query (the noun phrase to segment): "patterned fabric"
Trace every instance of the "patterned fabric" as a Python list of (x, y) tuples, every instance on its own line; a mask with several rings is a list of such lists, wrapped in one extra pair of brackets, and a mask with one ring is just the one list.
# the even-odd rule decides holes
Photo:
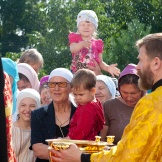
[[(79, 69), (86, 68), (86, 65), (96, 66), (95, 65), (93, 61), (93, 59), (97, 61), (98, 64), (101, 60), (99, 60), (99, 53), (100, 55), (103, 51), (103, 41), (101, 39), (95, 40), (97, 39), (91, 39), (92, 44), (90, 49), (84, 48), (77, 53), (76, 54), (72, 54), (72, 60), (71, 69), (73, 73), (77, 71)], [(83, 40), (80, 34), (76, 33), (72, 33), (74, 32), (70, 33), (68, 37), (69, 39), (69, 44), (74, 43), (78, 43), (82, 41), (83, 41)]]
[(95, 136), (98, 135), (99, 131), (103, 128), (104, 122), (103, 108), (102, 108), (101, 104), (97, 99), (97, 102), (90, 102), (85, 105), (80, 105), (78, 106), (76, 111), (70, 123), (70, 126), (68, 136), (71, 138), (69, 139), (78, 140), (95, 140)]
[(114, 146), (110, 151), (111, 152), (105, 151), (103, 151), (99, 153), (93, 154), (91, 156), (91, 162), (121, 162), (119, 161), (126, 162), (162, 162), (162, 86), (160, 86), (153, 92), (143, 97), (137, 104), (131, 118), (130, 122), (125, 129), (122, 138), (115, 148)]
[(13, 115), (16, 111), (16, 105), (17, 89), (17, 82), (19, 81), (19, 77), (17, 67), (17, 63), (12, 60), (9, 58), (2, 58), (2, 63), (4, 71), (13, 78), (13, 81), (11, 86), (12, 88), (12, 94), (13, 108), (12, 113)]
[(5, 82), (4, 89), (4, 102), (5, 106), (6, 120), (6, 127), (7, 143), (8, 159), (9, 162), (15, 162), (16, 160), (14, 154), (12, 143), (12, 137), (11, 135), (12, 131), (12, 126), (11, 128), (12, 124), (12, 95), (11, 86), (10, 82), (9, 77), (7, 74), (7, 73), (4, 72), (4, 78)]

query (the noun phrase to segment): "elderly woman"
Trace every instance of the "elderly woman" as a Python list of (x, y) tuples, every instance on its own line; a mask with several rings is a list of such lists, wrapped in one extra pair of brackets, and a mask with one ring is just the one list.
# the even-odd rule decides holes
[(12, 131), (13, 145), (14, 151), (16, 156), (16, 160), (18, 161), (25, 162), (35, 162), (35, 157), (33, 151), (29, 150), (31, 134), (31, 129), (30, 125), (31, 119), (31, 111), (39, 107), (40, 107), (40, 97), (39, 93), (35, 90), (30, 88), (26, 88), (20, 92), (19, 93), (17, 97), (18, 116), (18, 117), (17, 121), (13, 123)]
[(34, 152), (37, 157), (37, 162), (49, 162), (48, 146), (45, 140), (47, 139), (51, 139), (61, 137), (66, 137), (68, 132), (69, 127), (69, 123), (76, 109), (69, 99), (69, 95), (71, 91), (70, 83), (73, 77), (72, 73), (68, 70), (64, 68), (57, 68), (52, 71), (49, 76), (48, 86), (50, 95), (51, 95), (52, 101), (49, 105), (42, 107), (39, 109), (33, 111), (31, 117), (31, 148)]
[(116, 87), (112, 79), (112, 78), (109, 77), (105, 75), (100, 75), (96, 76), (97, 80), (96, 85), (96, 92), (95, 96), (102, 104), (109, 99), (111, 99), (115, 98), (116, 91)]
[(114, 144), (118, 144), (116, 143), (120, 140), (123, 133), (124, 129), (127, 125), (129, 122), (133, 111), (136, 104), (139, 100), (144, 94), (144, 92), (139, 89), (138, 85), (138, 81), (139, 77), (137, 74), (136, 65), (134, 64), (128, 64), (121, 73), (118, 80), (118, 86), (119, 92), (121, 96), (111, 100), (106, 101), (104, 104), (104, 113), (106, 122), (106, 126), (104, 126), (104, 132), (102, 132), (102, 140), (106, 140), (106, 136), (109, 135), (114, 135), (115, 137)]

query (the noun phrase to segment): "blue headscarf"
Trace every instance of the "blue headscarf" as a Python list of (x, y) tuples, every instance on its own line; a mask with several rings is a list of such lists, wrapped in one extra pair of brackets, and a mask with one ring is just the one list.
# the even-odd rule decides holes
[(12, 92), (13, 106), (12, 114), (14, 114), (16, 110), (16, 105), (17, 89), (17, 82), (19, 81), (19, 77), (18, 73), (17, 66), (16, 62), (15, 62), (9, 58), (2, 58), (2, 62), (3, 70), (9, 75), (13, 78), (12, 88)]

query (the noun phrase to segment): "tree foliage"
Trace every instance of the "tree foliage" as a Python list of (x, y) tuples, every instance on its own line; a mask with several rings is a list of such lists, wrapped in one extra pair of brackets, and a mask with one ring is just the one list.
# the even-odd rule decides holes
[[(145, 29), (145, 25), (141, 23), (136, 19), (131, 22), (127, 24), (128, 28), (127, 30), (123, 30), (123, 28), (120, 32), (120, 37), (111, 37), (110, 43), (111, 47), (110, 51), (108, 53), (109, 57), (107, 57), (107, 62), (112, 63), (110, 62), (114, 61), (114, 63), (118, 63), (120, 69), (124, 69), (125, 66), (130, 63), (137, 63), (137, 57), (138, 53), (136, 48), (135, 47), (135, 43), (137, 40), (150, 33), (151, 29), (151, 27), (146, 27)], [(106, 61), (106, 58), (105, 59)]]
[(162, 0), (95, 0), (54, 0), (25, 0), (21, 1), (15, 0), (2, 0), (0, 3), (0, 54), (3, 56), (15, 58), (19, 56), (20, 52), (25, 49), (33, 47), (38, 49), (38, 51), (42, 54), (45, 61), (43, 72), (47, 74), (53, 69), (57, 67), (65, 67), (69, 68), (71, 61), (71, 55), (68, 44), (68, 37), (69, 31), (76, 31), (76, 18), (79, 11), (85, 9), (90, 9), (95, 11), (98, 16), (99, 20), (98, 37), (104, 40), (104, 48), (103, 59), (109, 64), (117, 62), (121, 70), (129, 62), (135, 63), (137, 62), (136, 58), (137, 54), (134, 44), (136, 40), (149, 33), (160, 32), (162, 27)]

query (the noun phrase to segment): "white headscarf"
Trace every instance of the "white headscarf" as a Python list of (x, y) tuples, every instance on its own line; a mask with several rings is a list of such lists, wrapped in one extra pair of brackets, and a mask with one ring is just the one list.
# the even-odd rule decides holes
[(22, 100), (26, 98), (31, 98), (35, 100), (37, 104), (37, 108), (41, 106), (40, 95), (37, 91), (31, 88), (28, 88), (24, 89), (18, 93), (17, 100), (17, 109), (21, 101)]
[(98, 24), (98, 18), (96, 14), (93, 10), (84, 10), (80, 11), (77, 17), (77, 28), (79, 24), (81, 21), (89, 21), (94, 24), (94, 25), (96, 28), (97, 30)]
[(68, 82), (72, 82), (71, 81), (73, 77), (73, 75), (68, 69), (64, 68), (57, 68), (55, 69), (50, 73), (48, 81), (50, 81), (51, 78), (55, 76), (59, 76), (65, 78)]
[(110, 92), (112, 96), (112, 98), (115, 98), (116, 92), (116, 88), (115, 84), (112, 79), (112, 78), (105, 75), (98, 75), (96, 76), (97, 80), (103, 81), (106, 85)]
[(18, 71), (18, 72), (26, 76), (29, 80), (31, 84), (32, 88), (39, 92), (39, 85), (40, 85), (37, 74), (33, 68), (29, 65), (26, 63), (20, 63), (17, 65)]

